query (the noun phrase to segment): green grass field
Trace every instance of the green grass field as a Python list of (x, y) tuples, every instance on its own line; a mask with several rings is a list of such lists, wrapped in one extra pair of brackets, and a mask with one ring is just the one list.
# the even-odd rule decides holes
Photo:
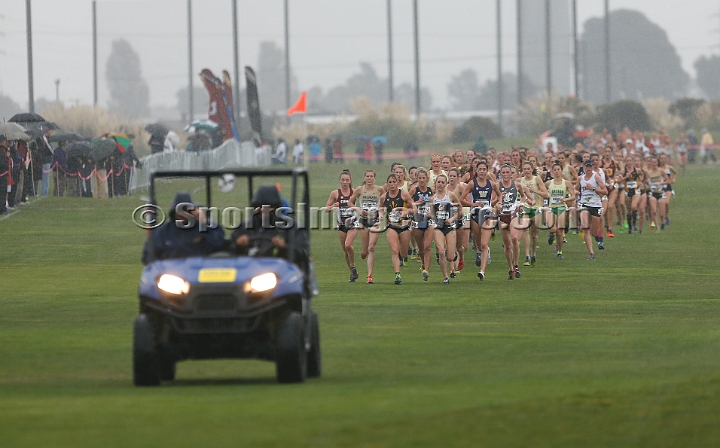
[[(442, 447), (447, 446), (717, 446), (720, 442), (720, 286), (717, 256), (720, 240), (713, 212), (720, 200), (717, 168), (693, 167), (678, 183), (671, 214), (672, 224), (663, 233), (619, 234), (590, 262), (579, 236), (569, 235), (564, 261), (557, 261), (542, 232), (537, 268), (524, 268), (522, 278), (508, 283), (499, 238), (491, 243), (495, 260), (481, 284), (471, 263), (450, 286), (443, 286), (437, 263), (432, 266), (430, 283), (422, 282), (417, 262), (403, 268), (404, 286), (394, 286), (388, 247), (381, 235), (373, 285), (350, 284), (335, 231), (314, 231), (313, 248), (322, 293), (314, 303), (320, 317), (324, 367), (323, 377), (298, 385), (278, 385), (272, 363), (253, 361), (192, 361), (178, 364), (178, 380), (155, 388), (133, 388), (131, 374), (131, 336), (144, 232), (133, 225), (129, 214), (141, 202), (138, 196), (111, 200), (47, 198), (22, 207), (20, 212), (0, 220), (2, 267), (0, 305), (0, 447), (31, 446), (113, 447), (174, 446)], [(312, 166), (313, 205), (323, 205), (336, 182), (339, 166)], [(361, 279), (367, 274), (362, 261), (358, 260)], [(356, 181), (361, 178), (359, 165), (353, 165)]]

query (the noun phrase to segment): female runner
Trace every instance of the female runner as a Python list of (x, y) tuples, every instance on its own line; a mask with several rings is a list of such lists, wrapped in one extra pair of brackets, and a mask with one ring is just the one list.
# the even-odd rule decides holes
[(674, 193), (672, 185), (676, 182), (679, 174), (677, 170), (673, 166), (668, 164), (668, 156), (665, 154), (661, 154), (658, 159), (660, 169), (664, 170), (668, 177), (670, 182), (665, 188), (666, 196), (663, 201), (665, 221), (661, 225), (661, 231), (666, 226), (670, 224), (669, 216), (670, 202)]
[(387, 240), (392, 253), (392, 262), (395, 274), (395, 285), (402, 285), (402, 281), (400, 273), (401, 259), (401, 254), (407, 254), (410, 236), (410, 232), (406, 232), (409, 228), (411, 220), (408, 218), (415, 209), (410, 196), (407, 192), (399, 189), (399, 183), (396, 175), (392, 174), (387, 177), (387, 184), (388, 188), (384, 195), (381, 196), (380, 205), (381, 220), (386, 214), (388, 218), (388, 223), (386, 233)]
[(346, 245), (348, 233), (353, 227), (352, 221), (355, 213), (348, 203), (353, 194), (352, 183), (352, 178), (349, 170), (343, 170), (339, 176), (340, 188), (332, 191), (326, 204), (326, 211), (333, 209), (337, 209), (337, 226), (340, 243), (343, 248), (345, 260), (350, 270), (350, 282), (355, 282), (359, 276), (355, 264), (353, 243)]
[(429, 211), (430, 206), (429, 202), (433, 193), (431, 188), (427, 186), (428, 178), (428, 172), (423, 168), (417, 169), (417, 184), (409, 191), (413, 204), (418, 208), (412, 226), (412, 238), (416, 243), (418, 250), (418, 255), (422, 263), (422, 275), (425, 282), (428, 279), (431, 253), (430, 251), (433, 235), (432, 231), (428, 231), (429, 225), (428, 221), (426, 217)]
[(552, 227), (550, 231), (557, 234), (557, 258), (562, 260), (564, 258), (562, 252), (564, 237), (566, 217), (568, 208), (574, 204), (575, 200), (575, 188), (571, 181), (564, 179), (561, 164), (557, 163), (552, 166), (552, 178), (546, 185), (550, 200), (549, 206), (552, 214)]
[(498, 186), (500, 194), (500, 200), (496, 205), (500, 226), (501, 235), (503, 239), (504, 250), (509, 269), (508, 280), (512, 280), (521, 276), (518, 264), (519, 260), (519, 242), (520, 238), (519, 211), (524, 197), (528, 204), (534, 205), (534, 198), (523, 184), (515, 180), (516, 174), (513, 170), (513, 166), (509, 164), (504, 164), (501, 168), (500, 173), (501, 179)]
[(525, 259), (524, 266), (536, 267), (536, 252), (538, 240), (538, 227), (541, 223), (542, 218), (541, 211), (541, 204), (543, 204), (543, 199), (549, 198), (548, 192), (545, 185), (539, 177), (533, 174), (533, 164), (529, 161), (525, 161), (522, 166), (523, 177), (520, 178), (520, 183), (530, 191), (533, 195), (534, 205), (524, 205), (523, 209), (522, 226), (522, 237), (526, 255)]
[[(670, 179), (666, 172), (659, 167), (658, 158), (652, 157), (649, 160), (649, 167), (647, 171), (649, 191), (648, 194), (648, 199), (650, 211), (650, 217), (651, 221), (650, 228), (659, 232), (660, 230), (655, 222), (662, 222), (664, 230), (664, 205), (663, 201), (667, 195), (665, 190), (666, 186), (670, 184)], [(657, 219), (659, 213), (659, 220)]]
[(434, 221), (433, 232), (433, 236), (436, 248), (440, 255), (439, 260), (438, 259), (444, 279), (442, 283), (449, 284), (448, 270), (448, 261), (451, 265), (451, 277), (455, 278), (455, 271), (453, 263), (456, 259), (456, 229), (455, 224), (459, 216), (460, 202), (456, 194), (447, 190), (447, 176), (442, 174), (437, 177), (435, 186), (437, 190), (431, 199), (432, 206), (430, 210), (430, 215)]
[(648, 198), (647, 194), (649, 191), (648, 184), (648, 176), (645, 167), (646, 163), (640, 155), (636, 155), (634, 158), (635, 162), (635, 166), (642, 174), (642, 180), (639, 185), (640, 195), (640, 199), (638, 205), (638, 214), (639, 216), (636, 231), (637, 229), (638, 234), (642, 234), (646, 217), (648, 202)]
[(346, 233), (348, 233), (345, 245), (346, 249), (351, 246), (358, 232), (360, 232), (362, 244), (361, 259), (367, 259), (367, 266), (368, 272), (367, 281), (368, 285), (373, 283), (372, 273), (375, 259), (375, 247), (379, 237), (378, 218), (378, 204), (383, 191), (381, 187), (375, 185), (376, 174), (374, 170), (366, 170), (364, 177), (364, 183), (353, 191), (353, 194), (349, 201), (349, 205), (355, 210), (356, 214), (355, 226)]
[[(464, 268), (464, 256), (469, 243), (469, 226), (466, 226), (465, 214), (461, 204), (460, 206), (455, 223), (456, 232), (456, 249), (459, 254), (456, 267), (458, 272)], [(465, 185), (461, 182), (459, 182), (460, 173), (458, 168), (452, 168), (448, 173), (448, 180), (447, 191), (454, 193), (459, 199), (464, 189)]]
[(592, 236), (596, 235), (600, 232), (602, 225), (602, 196), (607, 195), (607, 189), (599, 173), (593, 172), (593, 161), (587, 160), (584, 166), (584, 173), (581, 177), (576, 189), (580, 197), (579, 207), (578, 209), (580, 217), (581, 225), (584, 230), (584, 240), (591, 260), (595, 258), (592, 243)]
[(619, 192), (614, 186), (617, 169), (616, 163), (613, 159), (612, 146), (605, 146), (604, 148), (603, 157), (600, 163), (600, 167), (604, 172), (607, 184), (612, 184), (612, 188), (608, 188), (607, 208), (604, 215), (606, 232), (609, 238), (615, 237), (612, 228), (613, 221), (616, 210), (615, 202), (616, 203)]
[(438, 154), (433, 154), (431, 157), (431, 169), (427, 172), (428, 176), (428, 185), (434, 186), (435, 180), (439, 174), (447, 174), (442, 168), (442, 156)]
[(465, 187), (459, 198), (462, 205), (471, 208), (470, 221), (470, 227), (477, 250), (476, 264), (480, 269), (477, 274), (480, 280), (484, 280), (486, 267), (488, 263), (489, 253), (489, 244), (496, 221), (492, 219), (492, 208), (498, 201), (500, 197), (500, 192), (496, 183), (491, 182), (488, 178), (488, 163), (481, 159), (475, 159), (473, 163), (475, 176)]
[(641, 184), (644, 180), (643, 174), (642, 170), (637, 169), (635, 165), (635, 160), (633, 156), (627, 156), (625, 160), (625, 165), (622, 177), (622, 184), (624, 185), (625, 207), (627, 211), (627, 217), (628, 233), (632, 234), (633, 230), (637, 230), (638, 209), (641, 198)]

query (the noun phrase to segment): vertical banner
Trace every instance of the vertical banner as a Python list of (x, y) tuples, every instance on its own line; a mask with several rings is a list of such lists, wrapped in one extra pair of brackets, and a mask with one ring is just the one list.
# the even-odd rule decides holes
[(208, 118), (214, 122), (218, 123), (223, 133), (223, 141), (230, 139), (234, 137), (232, 127), (230, 123), (230, 119), (223, 93), (223, 82), (215, 76), (209, 69), (203, 69), (199, 75), (209, 95), (209, 105)]
[(259, 142), (263, 142), (262, 135), (261, 114), (257, 86), (255, 74), (252, 68), (248, 66), (245, 67), (246, 85), (247, 105), (248, 115), (252, 129)]
[(234, 102), (233, 98), (231, 77), (227, 70), (223, 70), (223, 81), (221, 85), (222, 96), (223, 98), (231, 130), (232, 135), (236, 140), (240, 141), (236, 126), (234, 114)]

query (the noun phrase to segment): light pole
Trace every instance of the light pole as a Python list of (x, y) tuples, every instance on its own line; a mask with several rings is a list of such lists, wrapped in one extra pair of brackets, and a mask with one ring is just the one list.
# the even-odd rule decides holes
[(391, 0), (387, 0), (387, 21), (388, 43), (388, 76), (389, 98), (389, 102), (393, 103), (394, 99), (393, 78), (393, 64), (392, 41), (392, 23), (391, 4)]
[(31, 12), (31, 0), (26, 0), (26, 20), (27, 42), (28, 71), (28, 104), (29, 112), (34, 113), (34, 102), (33, 69), (32, 42)]
[(414, 41), (415, 71), (415, 87), (416, 115), (415, 119), (418, 120), (420, 116), (421, 110), (420, 83), (419, 43), (418, 30), (418, 0), (413, 0)]
[(59, 103), (59, 89), (60, 79), (56, 79), (54, 82), (55, 82), (56, 92), (56, 103)]
[(192, 44), (192, 0), (187, 0), (188, 36), (188, 85), (189, 115), (189, 121), (192, 122), (194, 117), (194, 103), (193, 80), (193, 67)]
[(611, 78), (610, 55), (610, 35), (609, 12), (609, 0), (605, 0), (604, 4), (605, 6), (605, 73), (606, 77), (605, 82), (606, 86), (606, 102), (609, 103), (611, 102)]
[(502, 45), (501, 22), (501, 0), (496, 0), (496, 13), (497, 27), (496, 25), (497, 33), (497, 71), (498, 87), (497, 91), (498, 107), (497, 114), (498, 112), (498, 123), (501, 135), (502, 135), (503, 122), (503, 118), (502, 114), (503, 110), (503, 91), (502, 68)]

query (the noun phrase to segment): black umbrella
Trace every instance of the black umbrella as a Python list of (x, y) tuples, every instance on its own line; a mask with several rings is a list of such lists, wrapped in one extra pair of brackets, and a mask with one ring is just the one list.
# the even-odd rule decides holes
[(59, 142), (63, 141), (68, 142), (73, 142), (86, 141), (91, 140), (85, 136), (75, 132), (67, 131), (62, 131), (57, 133), (52, 134), (48, 139), (49, 142)]
[(92, 148), (86, 143), (78, 142), (74, 142), (65, 147), (65, 152), (68, 159), (76, 157), (85, 156), (90, 156), (92, 153)]
[(157, 135), (163, 137), (165, 137), (169, 132), (169, 130), (163, 125), (159, 123), (152, 123), (154, 124), (149, 124), (143, 129), (153, 135)]
[(43, 133), (49, 130), (60, 130), (58, 125), (51, 121), (45, 121), (41, 122), (25, 122), (24, 126), (30, 130), (37, 130)]
[(99, 138), (94, 140), (90, 144), (91, 150), (91, 154), (97, 161), (101, 162), (108, 158), (111, 154), (112, 155), (117, 148), (117, 144), (115, 140), (106, 138)]
[(47, 121), (41, 116), (37, 114), (28, 112), (29, 113), (20, 113), (15, 115), (8, 120), (10, 122), (22, 123), (41, 122)]

